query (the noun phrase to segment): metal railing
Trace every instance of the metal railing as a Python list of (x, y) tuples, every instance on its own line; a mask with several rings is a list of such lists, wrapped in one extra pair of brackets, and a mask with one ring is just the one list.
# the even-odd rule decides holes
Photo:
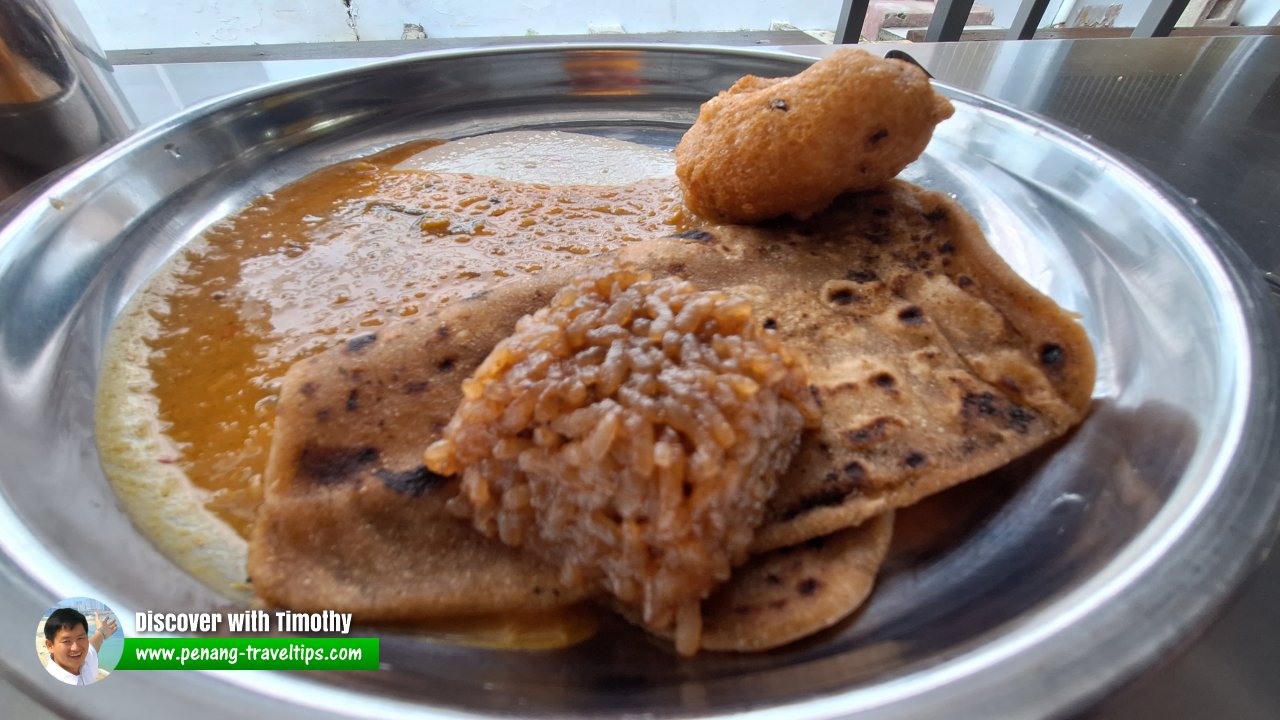
[[(959, 41), (975, 0), (938, 0), (925, 34), (925, 40), (931, 42)], [(1164, 37), (1169, 35), (1178, 19), (1186, 9), (1190, 0), (1150, 0), (1150, 4), (1132, 33), (1132, 37)], [(870, 0), (843, 0), (834, 40), (841, 44), (857, 43), (870, 5)], [(1012, 40), (1031, 39), (1040, 25), (1050, 0), (1022, 0), (1006, 38)]]

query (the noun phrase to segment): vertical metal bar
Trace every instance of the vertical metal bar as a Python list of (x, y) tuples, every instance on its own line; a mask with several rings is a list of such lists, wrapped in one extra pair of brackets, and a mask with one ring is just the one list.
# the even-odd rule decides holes
[(1020, 4), (1014, 20), (1006, 37), (1007, 40), (1025, 40), (1033, 37), (1041, 21), (1050, 0), (1023, 0)]
[[(859, 42), (860, 32), (864, 24), (870, 0), (843, 0), (834, 40), (835, 44), (855, 44)], [(867, 38), (873, 42), (876, 38)]]
[(959, 40), (965, 24), (971, 11), (974, 0), (937, 0), (933, 14), (925, 35), (925, 42), (947, 42)]
[(1167, 37), (1188, 5), (1188, 0), (1152, 0), (1150, 4), (1135, 28), (1132, 37)]

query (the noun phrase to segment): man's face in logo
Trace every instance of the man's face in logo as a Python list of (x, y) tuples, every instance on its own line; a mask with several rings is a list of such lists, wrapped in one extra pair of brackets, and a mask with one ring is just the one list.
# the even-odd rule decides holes
[(64, 669), (73, 674), (78, 674), (87, 656), (89, 642), (86, 628), (80, 625), (76, 625), (72, 627), (59, 630), (53, 641), (46, 640), (46, 645), (52, 659)]

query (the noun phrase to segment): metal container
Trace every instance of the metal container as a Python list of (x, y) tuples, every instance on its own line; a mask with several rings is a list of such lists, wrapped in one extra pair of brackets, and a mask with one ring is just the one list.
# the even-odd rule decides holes
[(0, 200), (35, 180), (74, 161), (127, 134), (135, 122), (112, 77), (112, 71), (72, 3), (63, 0), (8, 0), (0, 5)]
[[(769, 653), (678, 658), (638, 632), (616, 627), (576, 648), (550, 652), (501, 652), (431, 644), (409, 636), (383, 633), (383, 671), (374, 673), (123, 673), (95, 687), (90, 707), (50, 682), (21, 633), (0, 634), (4, 676), (67, 713), (133, 719), (141, 698), (155, 715), (267, 717), (304, 708), (311, 717), (444, 717), (459, 713), (554, 716), (605, 715), (807, 717), (1050, 717), (1077, 709), (1169, 652), (1203, 623), (1258, 559), (1274, 527), (1280, 488), (1269, 476), (1280, 452), (1277, 440), (1277, 321), (1246, 257), (1195, 206), (1104, 150), (1035, 117), (971, 94), (944, 88), (958, 108), (905, 178), (956, 195), (1015, 269), (1065, 306), (1079, 312), (1097, 350), (1099, 375), (1092, 414), (1071, 437), (982, 481), (1001, 496), (949, 547), (907, 569), (886, 572), (868, 605), (851, 620), (809, 640)], [(93, 438), (93, 402), (103, 342), (113, 318), (151, 271), (203, 228), (251, 200), (317, 168), (415, 137), (454, 138), (505, 129), (573, 129), (671, 147), (705, 100), (746, 73), (774, 76), (796, 73), (811, 60), (778, 54), (669, 46), (545, 47), (418, 56), (254, 90), (204, 105), (148, 129), (81, 166), (12, 215), (0, 235), (0, 617), (36, 619), (55, 597), (89, 594), (119, 610), (127, 633), (134, 610), (216, 607), (223, 600), (161, 555), (128, 521), (99, 469)], [(623, 53), (614, 77), (575, 75), (587, 53)]]

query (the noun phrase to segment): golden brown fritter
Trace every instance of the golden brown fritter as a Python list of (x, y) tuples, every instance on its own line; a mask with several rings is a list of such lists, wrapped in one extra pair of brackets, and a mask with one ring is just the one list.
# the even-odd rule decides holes
[(464, 399), (440, 439), (424, 453), (428, 469), (443, 475), (462, 474), (461, 491), (451, 505), (484, 533), (559, 564), (567, 587), (599, 587), (640, 610), (644, 623), (658, 630), (673, 630), (678, 651), (689, 655), (698, 648), (701, 619), (700, 603), (744, 561), (769, 499), (799, 445), (801, 429), (818, 418), (803, 359), (761, 326), (747, 301), (725, 293), (698, 290), (688, 282), (605, 265), (559, 291), (548, 306), (521, 320), (463, 385)]
[(883, 59), (861, 50), (847, 49), (838, 51), (791, 78), (770, 79), (748, 76), (702, 106), (698, 119), (676, 147), (677, 171), (688, 207), (700, 215), (727, 222), (750, 223), (788, 214), (802, 219), (826, 207), (840, 193), (872, 188), (894, 177), (922, 153), (938, 123), (953, 115), (952, 103), (934, 91), (925, 73), (910, 63)]

